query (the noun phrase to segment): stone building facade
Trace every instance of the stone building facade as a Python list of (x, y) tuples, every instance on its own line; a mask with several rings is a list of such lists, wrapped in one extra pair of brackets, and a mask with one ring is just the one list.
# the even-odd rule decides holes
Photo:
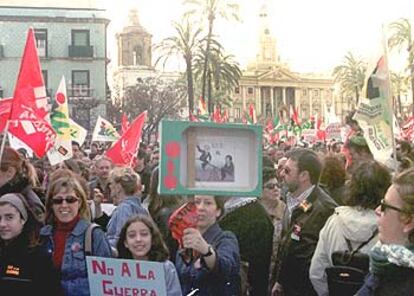
[(66, 1), (34, 0), (29, 1), (17, 0), (10, 1), (0, 0), (0, 68), (0, 97), (12, 97), (27, 34), (28, 28), (33, 27), (35, 32), (36, 42), (46, 88), (49, 96), (54, 95), (62, 76), (65, 76), (69, 99), (70, 116), (76, 121), (87, 129), (91, 130), (95, 124), (98, 115), (105, 116), (107, 100), (107, 72), (106, 33), (109, 20), (103, 7), (98, 1), (91, 0), (85, 1), (76, 0)]

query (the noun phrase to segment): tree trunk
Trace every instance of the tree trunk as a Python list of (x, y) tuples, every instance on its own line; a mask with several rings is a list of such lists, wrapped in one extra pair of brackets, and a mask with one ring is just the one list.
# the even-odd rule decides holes
[[(203, 99), (205, 99), (206, 79), (207, 73), (208, 63), (210, 48), (211, 39), (212, 35), (213, 27), (214, 16), (210, 15), (208, 19), (209, 21), (209, 29), (207, 37), (206, 51), (205, 55), (203, 72), (202, 81), (202, 92), (201, 94)], [(210, 102), (211, 98), (208, 98), (208, 106), (210, 106)]]
[(193, 83), (192, 64), (192, 58), (191, 56), (186, 58), (186, 63), (187, 81), (187, 85), (188, 101), (188, 105), (189, 117), (194, 111), (194, 88)]
[(356, 102), (356, 108), (358, 106), (359, 100), (359, 92), (358, 87), (355, 87)]
[(209, 98), (208, 105), (208, 111), (210, 115), (213, 111), (214, 113), (214, 106), (212, 98), (212, 83), (211, 72), (212, 71), (208, 70), (207, 79), (208, 83), (207, 94)]

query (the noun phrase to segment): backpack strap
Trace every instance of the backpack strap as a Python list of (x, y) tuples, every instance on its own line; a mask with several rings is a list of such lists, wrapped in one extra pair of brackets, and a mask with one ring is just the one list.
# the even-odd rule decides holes
[(92, 254), (92, 234), (94, 229), (101, 226), (95, 223), (91, 223), (88, 227), (85, 234), (84, 248), (85, 252), (85, 256), (91, 256)]
[(345, 238), (348, 248), (351, 253), (351, 254), (355, 254), (357, 252), (367, 244), (376, 236), (378, 232), (378, 227), (372, 234), (367, 241), (366, 241), (362, 243), (354, 250), (353, 249), (351, 243), (349, 239)]
[(378, 232), (378, 227), (372, 234), (367, 241), (363, 242), (362, 244), (358, 246), (359, 247), (352, 252), (357, 252), (363, 247), (367, 244), (376, 236)]

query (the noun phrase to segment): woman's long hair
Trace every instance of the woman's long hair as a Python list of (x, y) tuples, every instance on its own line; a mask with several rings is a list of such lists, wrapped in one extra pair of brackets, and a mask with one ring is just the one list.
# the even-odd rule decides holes
[(151, 218), (145, 215), (137, 215), (126, 222), (122, 228), (119, 239), (117, 243), (118, 258), (129, 259), (133, 259), (132, 253), (125, 246), (125, 242), (126, 240), (128, 227), (132, 224), (136, 222), (140, 222), (147, 226), (150, 231), (151, 235), (151, 240), (152, 244), (148, 256), (149, 261), (164, 262), (169, 258), (169, 253), (168, 249), (165, 244), (161, 234), (158, 228)]

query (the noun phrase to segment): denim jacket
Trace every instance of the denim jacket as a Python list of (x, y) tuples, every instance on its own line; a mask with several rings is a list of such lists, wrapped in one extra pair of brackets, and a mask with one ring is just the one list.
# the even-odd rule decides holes
[(236, 237), (231, 231), (223, 231), (217, 223), (211, 226), (202, 236), (214, 249), (216, 253), (216, 264), (212, 270), (208, 269), (203, 259), (201, 259), (201, 268), (196, 268), (193, 261), (187, 264), (178, 252), (176, 259), (176, 266), (179, 276), (183, 293), (185, 295), (196, 289), (200, 289), (197, 295), (204, 296), (234, 296), (239, 295), (240, 290), (240, 278), (239, 274), (240, 268), (240, 259), (238, 242)]
[[(90, 294), (87, 272), (86, 260), (84, 250), (85, 234), (90, 222), (81, 218), (71, 233), (67, 238), (63, 258), (61, 269), (61, 284), (66, 296), (86, 296)], [(95, 228), (92, 235), (92, 255), (100, 257), (112, 257), (111, 249), (109, 244), (105, 237), (104, 232), (99, 228)], [(41, 229), (40, 234), (45, 240), (45, 244), (44, 246), (51, 255), (54, 251), (53, 232), (53, 225), (46, 225)]]
[(148, 215), (148, 213), (142, 206), (138, 196), (128, 196), (118, 205), (113, 212), (107, 226), (107, 232), (106, 234), (109, 242), (112, 247), (115, 248), (122, 228), (127, 220), (136, 215), (141, 214)]

